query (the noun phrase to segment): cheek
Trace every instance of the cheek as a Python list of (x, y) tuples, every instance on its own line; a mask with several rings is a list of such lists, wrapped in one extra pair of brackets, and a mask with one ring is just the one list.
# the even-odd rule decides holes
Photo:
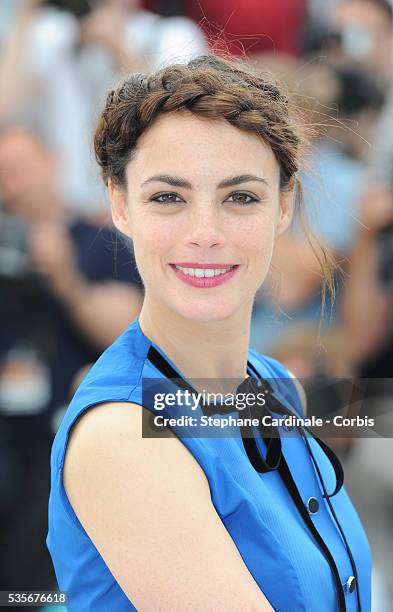
[(175, 224), (168, 222), (168, 219), (161, 217), (152, 217), (146, 218), (142, 217), (133, 219), (134, 253), (139, 272), (144, 280), (153, 272), (158, 262), (167, 260), (171, 250), (179, 243), (179, 236)]
[(243, 252), (246, 259), (247, 267), (246, 273), (253, 288), (253, 290), (257, 290), (264, 282), (269, 271), (272, 259), (275, 240), (275, 227), (273, 217), (266, 216), (262, 219), (255, 219), (253, 223), (249, 225), (242, 241), (243, 245)]
[(238, 228), (238, 237), (237, 241), (239, 245), (250, 258), (262, 260), (270, 257), (273, 248), (274, 238), (274, 223), (273, 214), (268, 214), (259, 216), (239, 224)]

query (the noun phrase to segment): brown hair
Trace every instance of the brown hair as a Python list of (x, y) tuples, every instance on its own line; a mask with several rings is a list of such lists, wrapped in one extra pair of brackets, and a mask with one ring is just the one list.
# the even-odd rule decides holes
[[(295, 212), (299, 211), (302, 224), (306, 223), (301, 211), (303, 198), (301, 184), (296, 174), (301, 167), (308, 142), (307, 129), (298, 109), (270, 75), (262, 72), (239, 60), (221, 58), (213, 54), (204, 54), (184, 64), (172, 64), (150, 74), (134, 73), (118, 87), (108, 94), (105, 107), (100, 116), (94, 137), (95, 155), (102, 172), (103, 179), (106, 185), (109, 178), (117, 187), (126, 188), (126, 166), (133, 157), (138, 139), (160, 114), (187, 110), (199, 116), (211, 119), (224, 119), (237, 128), (258, 134), (264, 142), (270, 145), (280, 167), (280, 189), (288, 188), (293, 180), (296, 184), (295, 197)], [(321, 321), (324, 311), (326, 288), (328, 287), (334, 301), (333, 259), (307, 227), (306, 236), (320, 265), (323, 279)]]

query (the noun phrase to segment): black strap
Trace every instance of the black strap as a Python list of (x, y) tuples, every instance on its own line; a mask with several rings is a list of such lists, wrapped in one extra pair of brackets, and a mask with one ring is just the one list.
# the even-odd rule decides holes
[[(277, 427), (276, 430), (276, 437), (264, 438), (267, 448), (267, 452), (266, 459), (262, 456), (258, 448), (252, 428), (245, 426), (240, 427), (243, 444), (248, 457), (255, 470), (261, 473), (272, 471), (278, 468), (281, 456), (281, 440)], [(178, 386), (196, 395), (196, 391), (171, 365), (152, 344), (148, 352), (148, 359), (157, 369), (169, 379), (175, 379)], [(232, 412), (237, 412), (236, 406), (200, 403), (204, 415), (225, 414)], [(237, 393), (250, 391), (255, 387), (250, 387), (250, 383), (255, 383), (255, 378), (249, 377), (237, 388)], [(248, 360), (247, 367), (255, 372), (257, 371)], [(248, 404), (245, 409), (250, 410)], [(254, 415), (249, 414), (250, 418)]]
[[(240, 429), (244, 448), (251, 463), (258, 472), (263, 473), (277, 469), (295, 505), (326, 559), (334, 577), (340, 612), (346, 612), (345, 597), (341, 580), (334, 558), (315, 526), (293, 478), (283, 453), (279, 431), (275, 432), (276, 437), (270, 437), (262, 436), (267, 448), (266, 460), (262, 455), (258, 447), (252, 428), (241, 426)], [(253, 365), (248, 360), (247, 367), (256, 374), (257, 379), (250, 376), (240, 384), (236, 392), (252, 392), (257, 388), (260, 393), (261, 390), (267, 395), (268, 399), (265, 405), (268, 412), (276, 412), (287, 415), (293, 415), (274, 395), (273, 390), (269, 382), (262, 378)], [(176, 384), (184, 389), (188, 389), (191, 393), (196, 394), (196, 390), (183, 378), (155, 348), (151, 346), (148, 353), (148, 360), (169, 379), (176, 379)], [(334, 491), (329, 497), (335, 495), (343, 485), (344, 475), (340, 461), (333, 451), (325, 443), (310, 432), (325, 452), (332, 463), (336, 476), (336, 486)], [(213, 414), (232, 412), (237, 409), (231, 406), (204, 405), (200, 406), (205, 413)], [(253, 416), (251, 407), (247, 405), (248, 415)], [(308, 428), (298, 428), (301, 434), (304, 435), (302, 430)]]
[(176, 384), (185, 390), (188, 390), (194, 394), (196, 394), (195, 389), (190, 385), (183, 378), (171, 365), (161, 354), (153, 345), (151, 345), (148, 352), (147, 357), (150, 362), (165, 376), (170, 379), (176, 379)]
[[(255, 469), (261, 473), (278, 468), (281, 454), (281, 440), (277, 428), (273, 428), (273, 436), (265, 437), (264, 430), (260, 429), (261, 436), (267, 446), (267, 453), (266, 460), (262, 457), (251, 429), (245, 426), (241, 431), (243, 444), (250, 461)], [(238, 387), (237, 392), (252, 392), (263, 391), (268, 398), (268, 412), (275, 412), (288, 416), (294, 414), (284, 407), (274, 395), (272, 387), (267, 380), (263, 379), (253, 365), (248, 360), (247, 365), (249, 370), (253, 371), (257, 378), (249, 377)], [(148, 360), (169, 379), (176, 379), (178, 386), (196, 395), (196, 390), (177, 372), (155, 347), (151, 345), (148, 352)], [(336, 478), (336, 487), (329, 497), (336, 495), (342, 487), (344, 482), (344, 472), (340, 461), (332, 449), (307, 428), (301, 428), (308, 432), (316, 440), (328, 457), (334, 470)], [(213, 404), (200, 404), (205, 415), (224, 414), (236, 411), (236, 407)], [(255, 388), (255, 381), (258, 382)]]
[[(273, 416), (272, 412), (287, 416), (294, 415), (275, 397), (273, 388), (268, 381), (260, 376), (255, 367), (250, 364), (252, 369), (258, 378), (257, 382), (252, 378), (246, 379), (238, 389), (240, 389), (247, 384), (247, 392), (256, 394), (262, 390), (267, 400), (267, 411)], [(307, 431), (310, 436), (314, 438), (328, 457), (335, 472), (336, 484), (334, 491), (327, 497), (332, 497), (338, 493), (342, 487), (344, 482), (344, 473), (342, 465), (339, 459), (332, 449), (328, 445), (306, 427), (307, 426), (297, 427), (302, 436), (307, 435)], [(260, 430), (261, 435), (268, 446), (271, 441), (271, 436), (266, 439), (262, 426)], [(274, 437), (279, 435), (276, 428), (271, 428)]]
[(312, 534), (314, 538), (320, 547), (329, 565), (333, 575), (337, 594), (340, 612), (345, 612), (346, 608), (345, 597), (339, 573), (333, 556), (316, 528), (299, 492), (283, 454), (282, 456), (278, 471), (285, 484), (285, 485), (295, 504), (306, 525)]
[[(260, 433), (267, 447), (266, 459), (261, 455), (251, 428), (247, 427), (240, 427), (244, 448), (253, 467), (260, 473), (271, 471), (278, 468), (281, 455), (281, 439), (277, 428), (272, 429), (273, 434), (266, 438), (264, 430), (260, 427)], [(272, 387), (268, 381), (262, 378), (254, 366), (248, 360), (247, 367), (255, 374), (256, 378), (250, 376), (238, 387), (237, 392), (262, 392), (268, 397), (267, 408), (269, 413), (275, 412), (287, 416), (292, 414), (274, 395)], [(179, 374), (155, 347), (151, 345), (148, 352), (148, 360), (165, 376), (170, 379), (175, 379), (178, 386), (196, 395), (196, 390)], [(343, 486), (344, 474), (341, 462), (331, 448), (305, 427), (304, 427), (322, 448), (328, 457), (335, 472), (336, 480), (336, 487), (329, 497), (336, 495)], [(236, 411), (236, 407), (213, 404), (200, 404), (205, 415), (224, 414)], [(247, 406), (249, 417), (254, 416), (249, 406)]]
[(312, 458), (319, 479), (328, 505), (343, 539), (350, 559), (351, 565), (356, 582), (357, 587), (356, 590), (356, 594), (358, 607), (358, 611), (361, 612), (362, 609), (360, 597), (359, 582), (356, 564), (353, 557), (347, 540), (344, 532), (341, 526), (333, 506), (330, 499), (331, 496), (327, 494), (326, 487), (318, 464), (316, 461), (306, 436), (304, 439), (306, 445)]
[[(271, 436), (265, 437), (266, 433), (261, 425), (261, 419), (264, 414), (272, 413), (267, 404), (264, 406), (252, 406), (247, 402), (244, 410), (245, 418), (251, 418), (258, 417), (259, 424), (258, 428), (265, 442), (267, 450), (265, 460), (259, 449), (255, 437), (252, 426), (240, 425), (240, 430), (244, 448), (252, 465), (259, 473), (263, 473), (276, 470), (280, 463), (282, 452), (282, 446), (281, 439), (278, 428), (274, 425), (271, 429)], [(257, 381), (254, 377), (249, 376), (237, 387), (236, 394), (244, 393), (246, 396), (251, 393), (255, 395), (259, 392), (266, 392), (266, 388), (263, 386), (262, 381)]]
[[(303, 427), (303, 429), (310, 433), (311, 436), (316, 440), (328, 457), (331, 463), (335, 473), (336, 481), (336, 485), (333, 493), (323, 495), (324, 498), (329, 498), (335, 496), (339, 492), (342, 487), (344, 483), (344, 473), (342, 465), (339, 459), (332, 449), (322, 440), (310, 431), (307, 427)], [(306, 436), (306, 434), (303, 435)]]

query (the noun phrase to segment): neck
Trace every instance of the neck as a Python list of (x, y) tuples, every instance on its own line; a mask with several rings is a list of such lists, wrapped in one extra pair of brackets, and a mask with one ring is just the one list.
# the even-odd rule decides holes
[(216, 321), (195, 321), (184, 318), (161, 303), (157, 304), (146, 298), (139, 316), (140, 325), (144, 334), (164, 351), (186, 378), (204, 378), (223, 379), (230, 378), (243, 379), (247, 377), (247, 362), (252, 308), (252, 304), (224, 320)]

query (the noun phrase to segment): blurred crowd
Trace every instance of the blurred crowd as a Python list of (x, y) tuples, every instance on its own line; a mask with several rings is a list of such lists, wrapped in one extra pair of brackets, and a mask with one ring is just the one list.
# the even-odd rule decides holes
[[(321, 413), (326, 402), (320, 393), (312, 394), (312, 377), (384, 381), (392, 379), (393, 359), (393, 0), (149, 0), (0, 0), (0, 314), (0, 590), (42, 590), (55, 588), (55, 577), (45, 545), (50, 446), (59, 421), (74, 390), (87, 368), (138, 314), (144, 293), (133, 258), (132, 245), (111, 226), (107, 199), (92, 152), (92, 132), (108, 91), (130, 71), (147, 71), (174, 61), (183, 62), (209, 49), (227, 55), (246, 56), (256, 69), (273, 72), (302, 110), (306, 123), (315, 127), (302, 174), (305, 219), (296, 214), (290, 230), (278, 239), (268, 279), (258, 294), (253, 314), (251, 346), (280, 360), (310, 389), (309, 413)], [(393, 458), (393, 446), (385, 431), (376, 431), (377, 438), (338, 439), (334, 442), (345, 463), (348, 489), (366, 526), (374, 556), (374, 611), (393, 611), (393, 588), (388, 579), (393, 573), (393, 477), (389, 463)], [(325, 309), (321, 312), (321, 299), (325, 293), (319, 262), (327, 254), (334, 263), (335, 299), (327, 292)], [(367, 385), (364, 393), (388, 415), (392, 399), (391, 385)], [(327, 407), (332, 413), (337, 399), (330, 393)]]

